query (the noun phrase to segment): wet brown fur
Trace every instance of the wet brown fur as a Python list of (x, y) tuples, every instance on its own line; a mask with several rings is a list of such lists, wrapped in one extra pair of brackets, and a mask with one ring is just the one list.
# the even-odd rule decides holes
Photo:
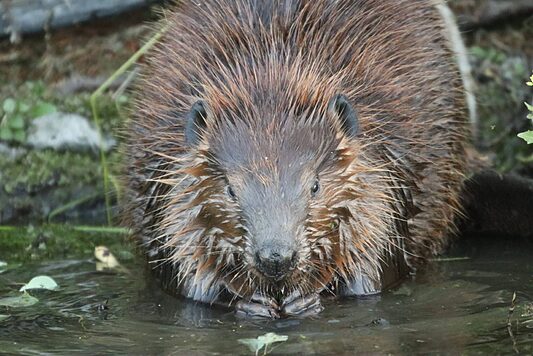
[[(454, 232), (454, 218), (462, 211), (457, 198), (467, 171), (465, 160), (468, 136), (465, 104), (460, 76), (444, 35), (444, 26), (432, 1), (414, 0), (322, 0), (296, 1), (223, 0), (183, 1), (164, 16), (169, 29), (146, 61), (143, 78), (138, 84), (135, 114), (128, 127), (127, 220), (166, 287), (203, 301), (186, 289), (197, 283), (212, 301), (217, 295), (206, 291), (220, 283), (237, 296), (248, 296), (255, 292), (271, 293), (298, 288), (305, 293), (335, 288), (336, 284), (362, 274), (379, 281), (384, 258), (400, 249), (412, 267), (441, 251)], [(304, 147), (308, 141), (317, 154), (309, 161), (320, 162), (322, 194), (308, 205), (309, 213), (299, 243), (301, 260), (294, 274), (281, 286), (270, 285), (253, 270), (247, 254), (250, 239), (240, 206), (223, 194), (228, 180), (237, 187), (249, 174), (266, 186), (278, 184), (277, 178), (289, 163), (284, 158), (293, 146)], [(327, 113), (328, 101), (339, 92), (347, 96), (358, 112), (361, 134), (352, 140), (341, 132), (338, 122)], [(189, 148), (184, 141), (185, 114), (200, 98), (208, 104), (207, 127), (198, 148)], [(210, 148), (231, 139), (236, 141), (236, 150), (247, 146), (251, 153), (248, 163), (232, 173), (221, 170)]]

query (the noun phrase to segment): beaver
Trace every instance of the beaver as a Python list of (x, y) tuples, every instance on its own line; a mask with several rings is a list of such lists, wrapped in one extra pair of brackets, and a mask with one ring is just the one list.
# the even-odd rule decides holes
[(469, 126), (464, 86), (446, 28), (435, 1), (427, 0), (184, 0), (165, 13), (166, 33), (145, 60), (142, 77), (137, 84), (135, 109), (126, 131), (127, 180), (126, 223), (132, 230), (166, 291), (208, 304), (223, 301), (244, 315), (274, 317), (314, 315), (322, 310), (320, 296), (329, 293), (339, 297), (378, 294), (444, 248), (457, 231), (457, 217), (464, 213), (460, 194), (466, 178), (471, 175)]

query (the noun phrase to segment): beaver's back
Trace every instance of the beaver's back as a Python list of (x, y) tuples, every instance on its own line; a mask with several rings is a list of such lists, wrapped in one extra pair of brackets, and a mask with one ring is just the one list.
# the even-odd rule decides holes
[[(362, 125), (370, 127), (376, 119), (390, 123), (384, 130), (406, 120), (427, 124), (426, 128), (445, 124), (444, 120), (459, 121), (463, 120), (462, 88), (455, 64), (443, 36), (444, 28), (432, 1), (394, 0), (378, 0), (260, 1), (208, 0), (199, 2), (183, 1), (176, 12), (168, 14), (169, 29), (154, 55), (150, 57), (141, 103), (150, 103), (150, 108), (142, 108), (148, 119), (164, 121), (169, 112), (187, 111), (196, 97), (210, 96), (213, 111), (254, 100), (257, 105), (269, 98), (292, 100), (291, 94), (304, 87), (319, 100), (332, 92), (343, 92), (349, 97), (360, 112)], [(277, 102), (276, 106), (283, 107), (284, 102)], [(411, 136), (405, 132), (398, 136)]]

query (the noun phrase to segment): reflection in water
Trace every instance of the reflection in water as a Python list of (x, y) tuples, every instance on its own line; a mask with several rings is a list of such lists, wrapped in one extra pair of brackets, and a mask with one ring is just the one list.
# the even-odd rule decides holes
[(151, 279), (143, 277), (142, 263), (128, 266), (130, 270), (139, 272), (131, 275), (102, 274), (93, 272), (95, 266), (89, 261), (53, 261), (45, 264), (22, 267), (0, 275), (0, 293), (4, 294), (13, 289), (13, 282), (23, 282), (38, 274), (49, 274), (61, 285), (60, 291), (34, 293), (41, 301), (32, 307), (21, 309), (0, 310), (0, 314), (10, 314), (11, 318), (0, 322), (0, 351), (9, 354), (32, 354), (47, 353), (67, 355), (78, 352), (84, 353), (205, 355), (210, 354), (249, 354), (249, 350), (236, 341), (242, 338), (252, 338), (270, 332), (289, 336), (289, 340), (274, 347), (273, 354), (289, 354), (418, 353), (437, 351), (443, 353), (513, 353), (513, 344), (506, 328), (509, 307), (513, 291), (518, 293), (517, 307), (512, 317), (516, 346), (520, 353), (533, 353), (533, 317), (531, 310), (533, 303), (533, 249), (530, 244), (505, 246), (478, 240), (454, 249), (449, 255), (471, 257), (466, 260), (438, 261), (398, 288), (379, 297), (360, 299), (326, 300), (324, 312), (316, 320), (300, 320), (256, 321), (236, 319), (231, 311), (174, 298), (163, 293)]

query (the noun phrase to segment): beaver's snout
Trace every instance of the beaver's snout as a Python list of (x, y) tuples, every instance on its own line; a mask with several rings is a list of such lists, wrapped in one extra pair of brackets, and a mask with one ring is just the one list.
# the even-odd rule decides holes
[(273, 249), (262, 249), (255, 253), (255, 261), (257, 269), (266, 277), (275, 281), (279, 281), (285, 278), (295, 267), (297, 258), (297, 252), (290, 249), (285, 250)]

